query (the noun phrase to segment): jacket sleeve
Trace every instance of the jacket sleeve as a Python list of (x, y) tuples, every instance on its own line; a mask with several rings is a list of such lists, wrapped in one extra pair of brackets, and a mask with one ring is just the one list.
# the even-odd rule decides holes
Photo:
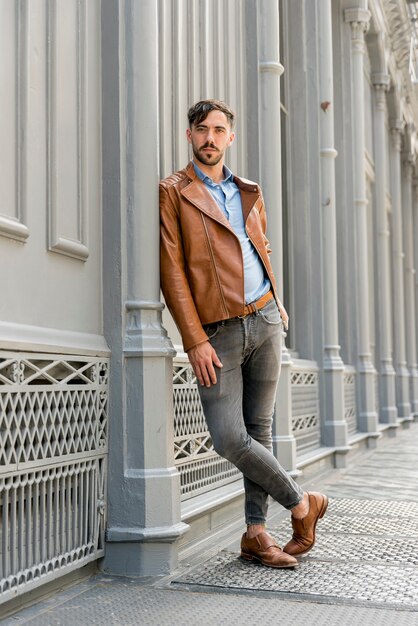
[(160, 269), (161, 287), (166, 303), (181, 334), (184, 348), (186, 352), (196, 345), (209, 340), (202, 327), (190, 289), (187, 273), (178, 213), (176, 209), (176, 199), (160, 183)]

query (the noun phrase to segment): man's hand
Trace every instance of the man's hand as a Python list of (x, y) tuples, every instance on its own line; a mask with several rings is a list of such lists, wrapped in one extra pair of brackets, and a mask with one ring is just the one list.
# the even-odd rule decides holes
[(223, 366), (210, 342), (206, 341), (191, 348), (188, 352), (188, 356), (196, 376), (200, 384), (209, 388), (212, 384), (216, 384), (217, 378), (214, 365), (219, 368), (222, 368)]

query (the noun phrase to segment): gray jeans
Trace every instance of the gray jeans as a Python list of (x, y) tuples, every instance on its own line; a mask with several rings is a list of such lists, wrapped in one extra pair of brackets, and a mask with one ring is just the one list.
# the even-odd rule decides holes
[(205, 330), (223, 365), (222, 369), (217, 369), (217, 383), (209, 388), (199, 386), (202, 405), (214, 447), (218, 454), (232, 462), (244, 475), (245, 495), (245, 515), (247, 524), (263, 524), (266, 520), (269, 494), (288, 510), (297, 505), (303, 497), (303, 491), (282, 467), (272, 453), (272, 420), (278, 380), (280, 372), (283, 329), (282, 322), (276, 303), (272, 299), (263, 309), (242, 319), (236, 318), (205, 326)]

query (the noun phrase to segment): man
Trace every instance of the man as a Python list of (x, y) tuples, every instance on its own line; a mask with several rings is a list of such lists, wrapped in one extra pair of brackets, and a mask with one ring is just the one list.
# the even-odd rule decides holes
[[(257, 184), (233, 175), (224, 164), (226, 150), (234, 141), (234, 113), (225, 103), (215, 100), (203, 100), (190, 107), (187, 139), (193, 149), (193, 160), (185, 169), (171, 175), (160, 183), (161, 253), (161, 285), (166, 302), (181, 333), (184, 347), (197, 378), (202, 405), (215, 450), (238, 467), (244, 475), (246, 530), (241, 540), (241, 557), (275, 568), (298, 566), (297, 557), (309, 551), (314, 544), (317, 521), (324, 515), (328, 502), (325, 495), (304, 492), (280, 465), (272, 453), (272, 417), (281, 362), (283, 324), (287, 327), (288, 317), (279, 299), (269, 257), (270, 249), (266, 234), (266, 215), (261, 191)], [(282, 550), (265, 530), (269, 494), (292, 513), (293, 537)]]

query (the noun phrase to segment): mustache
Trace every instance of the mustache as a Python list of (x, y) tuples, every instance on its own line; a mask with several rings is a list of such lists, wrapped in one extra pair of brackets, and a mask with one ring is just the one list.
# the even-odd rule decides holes
[(219, 151), (217, 147), (213, 144), (209, 142), (205, 143), (200, 149), (201, 150), (208, 148), (215, 149), (213, 150)]

